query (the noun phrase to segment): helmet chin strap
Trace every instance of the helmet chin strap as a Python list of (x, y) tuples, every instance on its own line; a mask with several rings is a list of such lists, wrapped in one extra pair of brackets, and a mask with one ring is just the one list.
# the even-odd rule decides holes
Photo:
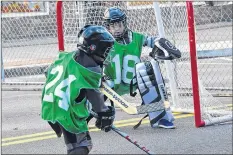
[(102, 67), (103, 66), (104, 58), (101, 58), (100, 56), (92, 54), (88, 54), (85, 49), (81, 46), (78, 46), (78, 49), (83, 52), (87, 55), (92, 58), (94, 62), (95, 62)]
[(99, 57), (101, 56), (95, 55), (90, 55), (96, 63), (102, 67), (103, 66), (104, 58)]
[(86, 49), (80, 45), (77, 45), (77, 48), (82, 51), (86, 53)]

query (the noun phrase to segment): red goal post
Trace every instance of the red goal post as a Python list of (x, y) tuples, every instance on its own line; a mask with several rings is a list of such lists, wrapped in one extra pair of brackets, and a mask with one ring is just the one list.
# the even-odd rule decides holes
[(199, 87), (198, 75), (197, 60), (196, 62), (197, 57), (196, 53), (196, 48), (195, 31), (194, 14), (192, 2), (186, 2), (188, 19), (188, 27), (189, 37), (190, 55), (191, 67), (192, 73), (191, 71), (192, 79), (192, 84), (193, 98), (195, 117), (195, 125), (198, 127), (203, 126), (205, 125), (205, 121), (202, 120), (201, 115), (200, 98), (199, 94), (199, 90), (198, 85)]

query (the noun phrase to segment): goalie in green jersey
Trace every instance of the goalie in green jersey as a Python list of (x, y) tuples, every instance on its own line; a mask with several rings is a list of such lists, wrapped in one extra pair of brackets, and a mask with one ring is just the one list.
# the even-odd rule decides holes
[(92, 108), (98, 115), (95, 126), (106, 132), (110, 131), (110, 128), (113, 123), (115, 116), (115, 112), (114, 107), (104, 105), (104, 95), (98, 91), (101, 84), (103, 62), (108, 54), (114, 42), (113, 36), (107, 31), (105, 27), (93, 25), (88, 25), (81, 29), (78, 35), (78, 39), (77, 50), (72, 52), (60, 52), (57, 58), (51, 66), (47, 69), (46, 80), (42, 95), (42, 119), (47, 120), (59, 138), (63, 133), (67, 149), (67, 154), (88, 154), (92, 147), (91, 138), (88, 131), (87, 119), (89, 116), (89, 108)]
[[(116, 40), (113, 47), (106, 60), (106, 66), (104, 72), (107, 78), (106, 83), (116, 91), (120, 95), (129, 94), (131, 89), (135, 90), (136, 82), (144, 105), (159, 101), (162, 99), (167, 99), (167, 95), (165, 91), (165, 87), (159, 66), (158, 61), (156, 61), (160, 59), (165, 60), (170, 60), (175, 59), (180, 57), (181, 55), (180, 51), (167, 40), (164, 38), (145, 36), (139, 33), (131, 31), (127, 26), (126, 18), (126, 14), (119, 8), (112, 7), (107, 9), (104, 13), (104, 17), (106, 27)], [(175, 128), (173, 123), (174, 119), (172, 112), (168, 109), (163, 111), (152, 112), (148, 114), (150, 121), (152, 127)], [(154, 59), (150, 62), (141, 62), (140, 59), (143, 46), (147, 46), (153, 49), (150, 54)], [(135, 72), (135, 67), (137, 69)]]

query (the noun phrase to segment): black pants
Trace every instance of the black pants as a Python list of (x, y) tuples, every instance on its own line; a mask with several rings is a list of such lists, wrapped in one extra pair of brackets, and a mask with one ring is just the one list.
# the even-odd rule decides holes
[(70, 154), (88, 154), (92, 148), (92, 141), (90, 135), (88, 131), (87, 132), (79, 133), (78, 134), (72, 133), (66, 130), (63, 126), (58, 123), (52, 124), (54, 123), (48, 122), (59, 138), (63, 133), (65, 143), (67, 147), (67, 153)]

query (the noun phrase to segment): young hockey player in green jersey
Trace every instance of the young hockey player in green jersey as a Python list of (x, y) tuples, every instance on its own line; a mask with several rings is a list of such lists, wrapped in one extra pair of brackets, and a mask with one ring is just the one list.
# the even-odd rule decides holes
[[(106, 81), (108, 85), (114, 89), (117, 93), (121, 95), (130, 93), (130, 85), (132, 81), (135, 90), (136, 79), (141, 81), (145, 80), (143, 86), (137, 85), (144, 104), (149, 104), (156, 101), (156, 103), (160, 97), (161, 99), (162, 90), (164, 87), (164, 82), (159, 83), (155, 82), (156, 76), (162, 77), (159, 67), (158, 61), (153, 60), (150, 65), (144, 64), (140, 64), (145, 67), (140, 72), (145, 72), (146, 71), (144, 79), (142, 78), (133, 78), (135, 77), (142, 76), (135, 73), (135, 67), (137, 63), (140, 63), (140, 59), (142, 52), (142, 47), (147, 46), (153, 49), (151, 53), (155, 59), (166, 59), (171, 60), (180, 57), (180, 51), (173, 46), (169, 41), (164, 38), (145, 36), (139, 33), (131, 31), (127, 26), (126, 18), (126, 14), (119, 8), (112, 7), (107, 9), (104, 13), (104, 17), (106, 27), (116, 40), (112, 49), (105, 63), (109, 63), (105, 68), (104, 72), (108, 80)], [(171, 111), (167, 109), (163, 111), (152, 112), (148, 114), (150, 121), (152, 127), (157, 127), (166, 128), (170, 129), (175, 127), (173, 123), (174, 119), (173, 115)], [(144, 85), (152, 91), (144, 91)], [(165, 57), (165, 53), (170, 55), (169, 57)]]
[(89, 111), (88, 107), (91, 106), (94, 111), (99, 115), (95, 126), (106, 132), (110, 131), (110, 128), (113, 123), (115, 115), (115, 111), (113, 107), (104, 105), (104, 96), (98, 91), (101, 84), (103, 62), (108, 54), (114, 42), (113, 36), (102, 26), (88, 25), (81, 29), (78, 35), (78, 39), (77, 50), (72, 52), (60, 52), (57, 59), (54, 62), (47, 70), (46, 81), (42, 95), (42, 119), (47, 120), (59, 138), (63, 133), (67, 149), (67, 154), (88, 154), (92, 147), (92, 142), (88, 130), (87, 119), (89, 116)]

